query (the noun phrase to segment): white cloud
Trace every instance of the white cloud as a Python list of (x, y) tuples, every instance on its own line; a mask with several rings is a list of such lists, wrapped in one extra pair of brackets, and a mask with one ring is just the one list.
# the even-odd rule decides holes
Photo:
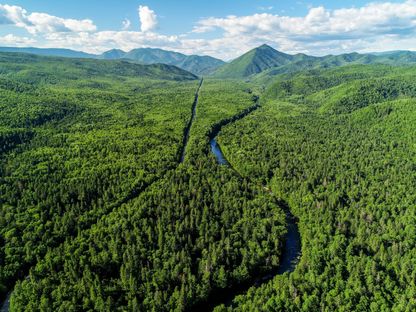
[[(330, 10), (322, 6), (310, 8), (306, 15), (294, 17), (267, 13), (262, 13), (245, 16), (212, 17), (201, 19), (196, 25), (191, 33), (168, 36), (155, 32), (158, 22), (156, 13), (147, 6), (139, 6), (138, 11), (141, 24), (140, 31), (130, 31), (131, 23), (127, 18), (122, 23), (122, 30), (118, 31), (98, 30), (92, 20), (66, 19), (44, 13), (30, 13), (20, 6), (0, 5), (0, 25), (12, 25), (26, 29), (31, 36), (27, 37), (17, 37), (11, 34), (0, 38), (0, 45), (36, 45), (40, 47), (55, 47), (70, 48), (97, 54), (113, 48), (119, 48), (125, 50), (142, 47), (154, 47), (172, 50), (188, 54), (199, 54), (210, 55), (226, 59), (231, 59), (256, 46), (266, 43), (287, 53), (296, 53), (301, 52), (314, 55), (335, 54), (354, 51), (363, 52), (398, 49), (416, 49), (416, 0), (408, 0), (400, 3), (382, 2), (370, 3), (362, 7)], [(204, 33), (215, 31), (210, 35)]]
[(53, 16), (43, 13), (33, 13), (27, 16), (27, 21), (29, 22), (25, 27), (29, 32), (34, 33), (66, 32), (92, 32), (96, 30), (96, 27), (91, 20), (84, 19), (86, 20), (65, 19)]
[(22, 37), (16, 36), (12, 34), (7, 34), (9, 35), (1, 36), (0, 37), (0, 45), (3, 46), (26, 46), (37, 43), (36, 42), (36, 40), (26, 37)]
[(140, 5), (138, 11), (141, 24), (141, 30), (142, 32), (146, 32), (154, 30), (157, 26), (158, 22), (157, 21), (157, 16), (154, 11), (149, 8), (148, 6), (144, 6)]
[(122, 22), (122, 30), (127, 30), (129, 29), (131, 25), (131, 21), (128, 19), (124, 19)]
[(276, 15), (265, 13), (239, 17), (233, 16), (229, 16), (225, 18), (209, 18), (200, 20), (194, 30), (196, 32), (206, 32), (218, 28), (223, 29), (227, 35), (236, 35), (249, 33), (272, 34), (289, 36), (341, 35), (346, 34), (358, 36), (400, 32), (410, 27), (414, 29), (416, 25), (416, 1), (411, 0), (403, 3), (371, 3), (361, 8), (356, 8), (332, 10), (328, 10), (323, 7), (319, 7), (311, 8), (306, 16), (302, 17), (293, 17)]
[(54, 16), (44, 13), (35, 13), (28, 14), (26, 10), (18, 6), (2, 5), (0, 3), (0, 24), (10, 25), (14, 25), (21, 28), (25, 28), (30, 34), (57, 32), (91, 32), (96, 31), (96, 27), (92, 21), (88, 19), (81, 20), (71, 19), (66, 19)]
[(25, 23), (27, 11), (22, 8), (17, 6), (3, 5), (0, 4), (0, 24), (7, 25), (15, 25), (19, 27), (23, 27), (27, 24)]
[(128, 51), (129, 50), (140, 47), (151, 47), (170, 48), (178, 46), (180, 39), (176, 36), (166, 36), (150, 32), (128, 31), (100, 31), (90, 33), (86, 32), (78, 33), (51, 33), (44, 36), (46, 42), (42, 47), (54, 47), (58, 46), (64, 48), (71, 48), (76, 50), (80, 50), (91, 53), (100, 53), (110, 49), (117, 48)]

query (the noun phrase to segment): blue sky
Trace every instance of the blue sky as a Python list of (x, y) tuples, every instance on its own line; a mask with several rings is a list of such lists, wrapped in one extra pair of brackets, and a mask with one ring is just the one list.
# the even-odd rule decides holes
[(267, 43), (280, 50), (290, 53), (306, 53), (315, 55), (334, 54), (354, 51), (363, 52), (402, 49), (416, 50), (416, 0), (386, 1), (370, 2), (361, 0), (349, 1), (295, 1), (261, 0), (160, 1), (156, 0), (141, 1), (133, 0), (114, 1), (106, 0), (39, 1), (27, 0), (0, 2), (0, 46), (28, 46), (70, 48), (98, 54), (113, 47), (128, 50), (140, 47), (156, 47), (173, 50), (189, 54), (207, 54), (226, 59), (230, 59), (262, 43)]

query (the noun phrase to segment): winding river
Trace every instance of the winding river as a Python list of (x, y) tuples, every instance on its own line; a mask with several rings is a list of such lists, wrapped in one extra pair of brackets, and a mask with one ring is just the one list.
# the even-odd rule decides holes
[[(225, 289), (215, 292), (211, 298), (209, 298), (209, 303), (202, 309), (205, 311), (211, 311), (214, 306), (222, 304), (226, 306), (232, 306), (233, 299), (238, 295), (246, 293), (250, 287), (257, 287), (270, 280), (277, 275), (292, 272), (295, 268), (301, 254), (301, 242), (300, 235), (297, 223), (297, 218), (292, 214), (288, 205), (283, 200), (278, 200), (278, 204), (284, 210), (286, 215), (287, 231), (285, 238), (282, 254), (280, 260), (280, 264), (278, 268), (272, 271), (257, 277), (245, 283), (233, 286), (232, 288)], [(232, 167), (222, 152), (217, 140), (217, 137), (220, 132), (222, 127), (230, 123), (243, 118), (259, 107), (258, 100), (256, 98), (256, 104), (243, 112), (214, 126), (213, 131), (209, 134), (210, 139), (209, 143), (211, 151), (217, 160), (218, 164)], [(264, 188), (267, 192), (272, 193), (265, 185)], [(240, 174), (236, 171), (239, 176)]]
[[(211, 311), (216, 306), (222, 304), (226, 306), (232, 306), (233, 299), (238, 295), (246, 293), (250, 287), (257, 287), (270, 280), (277, 275), (292, 272), (295, 268), (301, 253), (301, 244), (300, 235), (297, 224), (297, 219), (291, 212), (287, 203), (279, 200), (279, 206), (283, 208), (286, 214), (287, 232), (285, 239), (282, 255), (280, 261), (280, 266), (275, 270), (256, 277), (244, 283), (235, 285), (231, 288), (223, 289), (214, 292), (206, 304), (199, 305), (195, 311)], [(258, 102), (258, 98), (255, 98), (255, 104), (242, 112), (215, 125), (209, 135), (209, 141), (210, 149), (217, 161), (219, 165), (223, 165), (232, 167), (222, 152), (217, 140), (217, 137), (220, 132), (222, 127), (230, 123), (241, 119), (260, 107)], [(192, 115), (185, 130), (180, 162), (184, 161), (186, 148), (189, 138), (189, 133), (196, 114), (196, 108), (198, 101), (199, 91), (202, 85), (203, 81), (202, 78), (197, 90), (192, 108)], [(9, 306), (10, 292), (0, 308), (0, 312), (8, 312)], [(272, 193), (267, 187), (263, 187), (267, 192)], [(240, 174), (236, 171), (239, 176)]]

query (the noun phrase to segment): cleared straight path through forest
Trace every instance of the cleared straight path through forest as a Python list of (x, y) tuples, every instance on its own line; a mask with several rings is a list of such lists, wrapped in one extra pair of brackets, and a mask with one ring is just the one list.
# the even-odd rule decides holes
[(198, 102), (199, 94), (200, 89), (203, 83), (203, 78), (202, 78), (195, 94), (195, 98), (192, 107), (192, 112), (191, 117), (184, 131), (183, 141), (181, 154), (180, 163), (183, 163), (185, 158), (187, 144), (188, 144), (190, 133), (191, 128), (196, 115), (196, 110)]
[[(196, 107), (198, 103), (199, 92), (203, 82), (203, 77), (200, 82), (196, 91), (194, 101), (192, 107), (192, 112), (191, 117), (186, 126), (184, 131), (183, 142), (180, 152), (181, 155), (180, 162), (181, 164), (184, 160), (185, 154), (187, 144), (189, 140), (189, 135), (192, 124), (195, 118), (196, 112)], [(149, 183), (146, 183), (142, 185), (135, 185), (127, 195), (114, 203), (114, 204), (109, 207), (109, 212), (118, 207), (126, 203), (135, 198), (145, 190), (151, 185), (159, 179), (157, 179)], [(12, 294), (11, 290), (4, 299), (3, 304), (0, 297), (0, 312), (9, 312), (10, 298)], [(85, 230), (91, 227), (91, 224), (87, 225), (81, 225), (82, 229)], [(171, 167), (167, 169), (172, 169)]]

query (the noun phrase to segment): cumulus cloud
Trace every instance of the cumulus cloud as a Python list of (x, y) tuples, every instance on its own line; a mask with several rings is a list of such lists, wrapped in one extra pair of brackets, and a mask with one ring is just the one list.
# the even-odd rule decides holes
[(141, 24), (141, 30), (142, 32), (146, 32), (154, 30), (157, 26), (158, 22), (157, 21), (157, 16), (154, 11), (149, 8), (148, 6), (144, 6), (140, 5), (138, 11)]
[(9, 35), (1, 36), (0, 37), (0, 45), (5, 46), (27, 46), (36, 43), (36, 40), (33, 39), (28, 37), (22, 37), (16, 36), (12, 34), (7, 34)]
[(19, 6), (3, 5), (0, 4), (0, 24), (7, 25), (13, 25), (21, 28), (25, 28), (28, 32), (32, 34), (54, 32), (91, 32), (96, 31), (96, 27), (92, 21), (88, 19), (81, 20), (71, 19), (66, 19), (54, 16), (44, 13), (36, 13), (36, 12), (28, 14), (26, 10)]
[(43, 36), (46, 42), (42, 44), (42, 47), (54, 47), (69, 48), (77, 50), (80, 50), (91, 53), (100, 53), (114, 48), (118, 48), (126, 51), (140, 47), (156, 47), (169, 49), (173, 49), (179, 45), (180, 39), (176, 36), (169, 36), (158, 34), (152, 32), (128, 31), (99, 31), (90, 33), (86, 32), (78, 33), (50, 33)]
[[(401, 2), (374, 2), (361, 7), (330, 10), (322, 6), (310, 8), (304, 16), (288, 16), (273, 14), (266, 12), (245, 16), (212, 17), (201, 19), (195, 26), (191, 33), (168, 36), (155, 31), (158, 24), (156, 13), (147, 6), (139, 6), (138, 11), (141, 25), (140, 30), (132, 31), (130, 20), (124, 19), (121, 31), (98, 30), (91, 20), (66, 19), (44, 13), (29, 13), (20, 6), (0, 5), (0, 25), (14, 25), (27, 30), (32, 37), (15, 37), (11, 35), (0, 37), (2, 45), (33, 45), (34, 39), (38, 47), (60, 47), (86, 51), (92, 53), (99, 53), (112, 48), (127, 50), (140, 47), (154, 47), (172, 50), (188, 54), (201, 54), (214, 56), (229, 60), (256, 46), (266, 43), (287, 53), (306, 53), (314, 55), (333, 54), (355, 51), (364, 52), (399, 49), (416, 49), (416, 0), (409, 0)], [(214, 30), (214, 34), (205, 34)]]
[(27, 11), (22, 8), (17, 6), (3, 5), (0, 4), (0, 25), (15, 25), (19, 27), (25, 27), (26, 25), (27, 20), (26, 19)]
[(208, 18), (199, 21), (193, 31), (197, 33), (203, 33), (218, 29), (224, 30), (225, 36), (249, 36), (269, 39), (273, 36), (277, 38), (284, 37), (296, 41), (315, 39), (326, 40), (360, 38), (383, 34), (398, 34), (415, 30), (416, 24), (416, 1), (411, 0), (401, 3), (372, 3), (360, 8), (329, 10), (321, 6), (310, 9), (306, 16), (300, 17), (283, 16), (265, 13), (239, 17), (235, 16), (230, 16), (223, 18)]

